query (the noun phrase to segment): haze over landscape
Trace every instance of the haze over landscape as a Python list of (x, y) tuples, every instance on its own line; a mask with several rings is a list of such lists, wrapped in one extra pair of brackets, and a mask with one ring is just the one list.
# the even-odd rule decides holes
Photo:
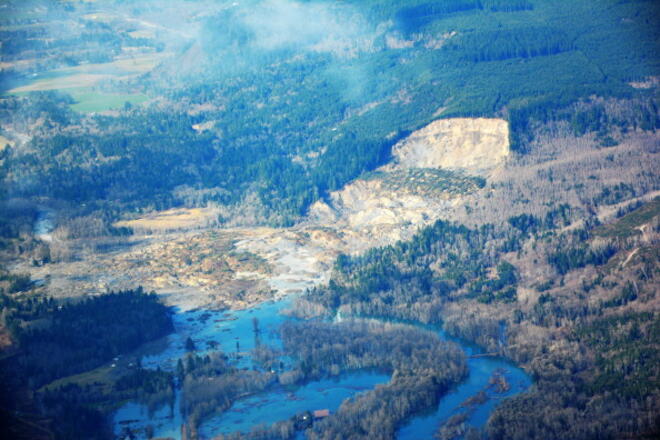
[(10, 439), (650, 439), (660, 437), (660, 305), (657, 294), (660, 276), (660, 111), (660, 8), (653, 0), (369, 0), (0, 0), (0, 433)]

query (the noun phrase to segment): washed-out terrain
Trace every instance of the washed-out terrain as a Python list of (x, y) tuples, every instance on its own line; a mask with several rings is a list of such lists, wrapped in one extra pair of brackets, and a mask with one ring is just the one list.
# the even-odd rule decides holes
[[(470, 194), (481, 190), (483, 180), (502, 167), (508, 155), (508, 129), (505, 120), (480, 119), (453, 119), (437, 121), (414, 133), (394, 147), (392, 162), (357, 180), (313, 205), (304, 221), (290, 228), (244, 227), (224, 228), (217, 226), (218, 210), (212, 207), (201, 209), (175, 209), (117, 222), (115, 227), (131, 227), (135, 235), (106, 242), (87, 239), (74, 242), (75, 257), (41, 267), (19, 267), (14, 270), (30, 271), (33, 278), (47, 281), (51, 294), (58, 296), (101, 293), (140, 285), (163, 294), (169, 303), (185, 309), (208, 307), (241, 309), (327, 282), (334, 261), (340, 253), (357, 254), (375, 246), (386, 245), (409, 237), (422, 226), (430, 224), (458, 205)], [(57, 234), (50, 239), (58, 241)]]

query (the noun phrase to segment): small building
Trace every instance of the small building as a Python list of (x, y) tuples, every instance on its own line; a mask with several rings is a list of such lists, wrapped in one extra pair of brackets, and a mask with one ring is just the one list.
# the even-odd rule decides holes
[(313, 413), (313, 415), (314, 419), (321, 419), (329, 416), (331, 414), (330, 413), (329, 409), (323, 409), (319, 410), (315, 410)]

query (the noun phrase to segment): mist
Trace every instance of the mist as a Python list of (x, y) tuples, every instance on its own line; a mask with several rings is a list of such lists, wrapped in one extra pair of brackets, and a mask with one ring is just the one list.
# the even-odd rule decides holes
[(338, 58), (352, 58), (362, 53), (376, 50), (383, 45), (378, 43), (384, 33), (384, 27), (372, 22), (358, 9), (353, 6), (324, 1), (314, 2), (301, 2), (290, 0), (266, 0), (260, 1), (237, 3), (208, 20), (200, 39), (207, 51), (214, 52), (240, 51), (237, 55), (250, 56), (256, 52), (261, 53), (289, 51), (328, 54)]
[(359, 52), (373, 50), (374, 41), (377, 36), (374, 26), (358, 11), (349, 6), (326, 2), (303, 3), (289, 0), (267, 0), (260, 3), (243, 16), (243, 23), (251, 32), (254, 37), (253, 45), (266, 50), (288, 49), (292, 48), (332, 54), (338, 56), (354, 56)]
[(216, 80), (224, 76), (231, 77), (249, 72), (258, 74), (282, 63), (301, 63), (306, 74), (312, 74), (331, 83), (339, 98), (346, 103), (361, 104), (373, 78), (369, 55), (387, 49), (387, 38), (395, 33), (392, 22), (374, 19), (367, 5), (351, 5), (333, 1), (253, 0), (232, 4), (206, 19), (199, 33), (199, 37), (175, 68), (194, 80)]

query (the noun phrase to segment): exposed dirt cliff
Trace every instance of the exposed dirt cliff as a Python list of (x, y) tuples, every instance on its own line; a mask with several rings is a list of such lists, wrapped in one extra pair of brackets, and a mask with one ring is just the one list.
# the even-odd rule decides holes
[(493, 169), (502, 164), (509, 154), (509, 132), (508, 123), (501, 119), (471, 118), (439, 119), (415, 132), (395, 146), (393, 150), (394, 161), (388, 168), (441, 168), (453, 170), (459, 170), (473, 174), (488, 175)]

